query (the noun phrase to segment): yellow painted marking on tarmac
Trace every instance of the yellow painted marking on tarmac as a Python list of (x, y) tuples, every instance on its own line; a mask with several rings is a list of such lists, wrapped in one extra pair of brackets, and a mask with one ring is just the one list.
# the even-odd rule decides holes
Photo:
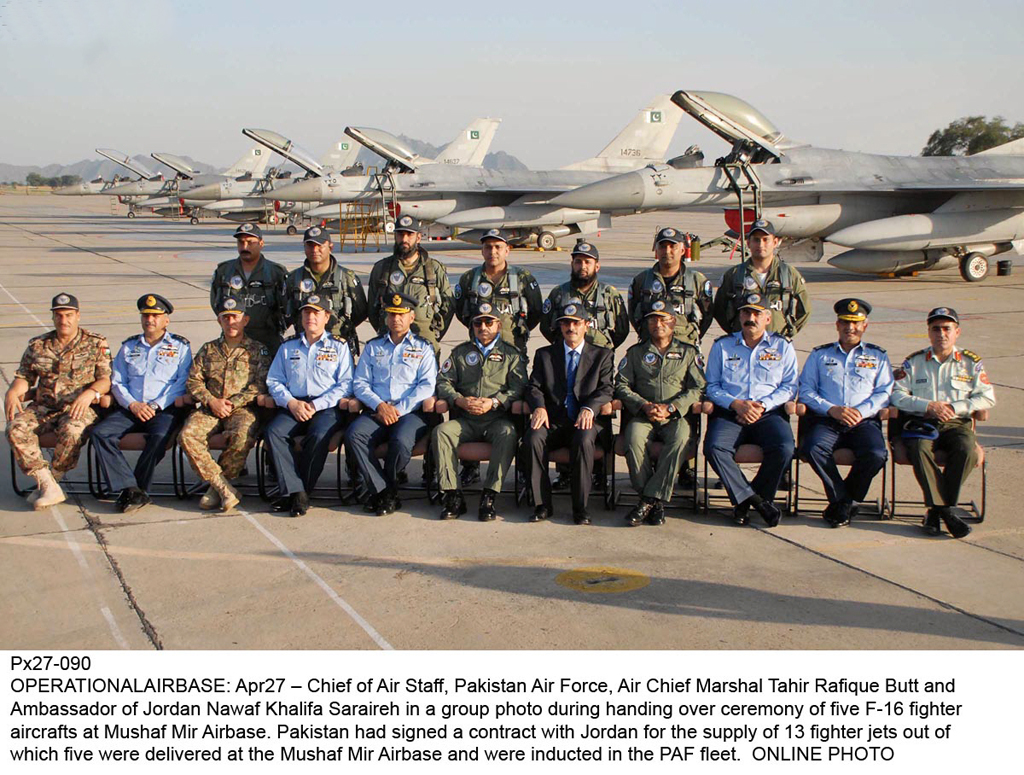
[(605, 594), (610, 593), (620, 593), (634, 591), (650, 584), (650, 578), (643, 574), (632, 570), (608, 567), (587, 567), (563, 572), (556, 577), (556, 582), (563, 586), (580, 592)]

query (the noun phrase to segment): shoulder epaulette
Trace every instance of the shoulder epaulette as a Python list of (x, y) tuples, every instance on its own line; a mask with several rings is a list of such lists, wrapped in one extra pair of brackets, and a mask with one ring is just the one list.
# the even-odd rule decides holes
[(866, 347), (882, 352), (883, 354), (887, 354), (887, 350), (875, 344), (871, 343), (863, 343)]
[(982, 357), (969, 350), (965, 349), (961, 349), (961, 353), (976, 362), (980, 361)]
[(716, 342), (723, 339), (731, 337), (735, 334), (732, 333), (726, 333), (724, 334), (719, 336), (713, 341)]
[(302, 335), (299, 333), (295, 333), (290, 336), (283, 339), (282, 342), (285, 342), (299, 339)]
[(906, 357), (906, 360), (910, 360), (909, 359), (919, 355), (923, 355), (929, 352), (930, 348), (923, 348), (912, 353)]
[(50, 336), (54, 332), (53, 331), (38, 335), (34, 337), (30, 338), (29, 342), (30, 344), (34, 342), (43, 340)]
[(98, 339), (105, 339), (105, 335), (82, 328), (80, 330), (84, 336), (86, 336)]
[(133, 334), (126, 338), (121, 342), (122, 345), (126, 344), (133, 340), (137, 339), (142, 335), (140, 334)]
[(817, 345), (816, 347), (812, 348), (812, 352), (815, 351), (830, 348), (836, 343), (833, 342)]
[(182, 342), (187, 345), (191, 345), (190, 340), (180, 334), (168, 333), (169, 338), (178, 340)]

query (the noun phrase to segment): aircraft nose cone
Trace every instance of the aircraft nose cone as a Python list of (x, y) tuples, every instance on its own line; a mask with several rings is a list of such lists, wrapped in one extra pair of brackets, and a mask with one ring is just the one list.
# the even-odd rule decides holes
[(216, 201), (222, 199), (221, 185), (218, 183), (213, 183), (191, 189), (187, 191), (187, 197), (189, 200), (212, 201)]
[(317, 178), (308, 180), (297, 182), (273, 191), (276, 199), (301, 202), (319, 201), (323, 198), (322, 189), (323, 188), (321, 179)]
[(73, 185), (60, 188), (53, 191), (53, 195), (64, 196), (69, 196), (78, 195), (84, 193), (82, 185)]
[(559, 195), (553, 198), (552, 203), (559, 206), (580, 209), (607, 210), (625, 210), (641, 208), (644, 203), (644, 192), (643, 177), (634, 171), (593, 183)]

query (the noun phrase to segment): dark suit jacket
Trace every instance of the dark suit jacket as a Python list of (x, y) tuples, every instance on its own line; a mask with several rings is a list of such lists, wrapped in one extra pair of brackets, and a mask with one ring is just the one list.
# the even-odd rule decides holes
[[(553, 424), (560, 424), (568, 420), (564, 403), (567, 391), (565, 351), (564, 342), (560, 339), (556, 343), (540, 349), (535, 353), (530, 383), (526, 393), (526, 400), (531, 410), (545, 407)], [(585, 343), (577, 370), (574, 389), (580, 408), (588, 407), (597, 416), (602, 405), (613, 399), (613, 368), (614, 354), (612, 350)]]

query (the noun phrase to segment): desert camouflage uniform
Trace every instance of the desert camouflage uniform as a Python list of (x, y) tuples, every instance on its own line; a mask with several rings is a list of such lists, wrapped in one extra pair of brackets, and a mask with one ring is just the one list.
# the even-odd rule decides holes
[(111, 375), (111, 356), (107, 341), (103, 336), (80, 328), (78, 335), (66, 348), (60, 351), (55, 331), (31, 339), (14, 377), (24, 379), (35, 392), (32, 405), (18, 414), (7, 426), (7, 437), (18, 465), (25, 474), (31, 475), (47, 466), (39, 444), (39, 435), (54, 431), (57, 438), (50, 466), (55, 475), (63, 474), (76, 466), (89, 429), (98, 419), (96, 412), (90, 407), (79, 420), (70, 418), (70, 406), (82, 392), (97, 380)]
[[(266, 378), (270, 363), (269, 349), (262, 344), (246, 336), (239, 345), (229, 349), (222, 337), (202, 346), (193, 361), (186, 384), (186, 391), (196, 399), (200, 407), (188, 417), (178, 439), (195, 471), (204, 481), (211, 482), (221, 474), (229, 480), (239, 475), (258, 436), (258, 422), (253, 403), (258, 395), (266, 390)], [(213, 415), (207, 407), (211, 398), (228, 398), (234, 406), (232, 413), (223, 420)], [(216, 463), (209, 451), (209, 438), (219, 431), (228, 436), (228, 443)]]

